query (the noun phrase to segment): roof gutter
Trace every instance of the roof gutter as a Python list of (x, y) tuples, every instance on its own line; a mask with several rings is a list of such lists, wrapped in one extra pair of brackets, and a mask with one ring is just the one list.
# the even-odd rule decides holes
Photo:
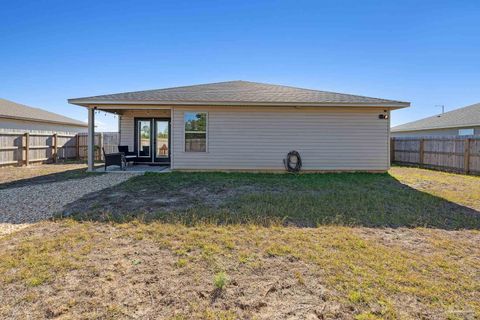
[(176, 106), (271, 106), (276, 107), (280, 106), (291, 107), (374, 107), (396, 109), (409, 107), (411, 103), (405, 102), (381, 103), (377, 104), (367, 103), (336, 103), (332, 102), (324, 103), (309, 103), (271, 102), (222, 102), (186, 101), (143, 101), (139, 100), (135, 101), (118, 100), (120, 101), (110, 100), (98, 100), (76, 99), (68, 99), (68, 103), (85, 107), (105, 105), (112, 105), (116, 106), (123, 105), (146, 105), (169, 106), (175, 105)]

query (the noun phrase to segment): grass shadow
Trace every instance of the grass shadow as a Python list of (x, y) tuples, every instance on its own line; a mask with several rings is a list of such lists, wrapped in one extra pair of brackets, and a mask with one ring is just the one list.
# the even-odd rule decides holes
[(148, 174), (133, 178), (118, 186), (88, 195), (67, 206), (61, 216), (68, 216), (78, 220), (125, 222), (133, 220), (140, 220), (148, 223), (154, 221), (192, 225), (207, 223), (226, 224), (291, 225), (301, 227), (314, 227), (320, 225), (344, 225), (374, 227), (426, 227), (450, 230), (465, 229), (480, 229), (480, 213), (475, 210), (407, 186), (388, 174), (350, 173), (310, 174), (293, 175), (287, 174), (239, 173), (175, 173), (168, 174)]
[(0, 183), (0, 190), (20, 187), (27, 186), (40, 185), (58, 182), (70, 180), (82, 179), (87, 177), (93, 174), (99, 174), (97, 173), (86, 172), (86, 168), (81, 168), (79, 169), (75, 169), (58, 172), (26, 178), (4, 183)]

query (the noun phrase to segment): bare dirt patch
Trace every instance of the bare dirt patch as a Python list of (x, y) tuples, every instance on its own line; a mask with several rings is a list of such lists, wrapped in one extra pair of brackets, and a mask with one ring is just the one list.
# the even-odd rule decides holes
[[(317, 270), (298, 260), (271, 257), (263, 260), (256, 266), (237, 266), (239, 262), (223, 261), (222, 269), (229, 269), (227, 287), (220, 291), (214, 287), (212, 280), (218, 267), (212, 266), (211, 261), (203, 258), (183, 266), (178, 265), (179, 254), (149, 239), (137, 239), (123, 236), (121, 230), (109, 226), (97, 225), (92, 227), (93, 240), (97, 243), (83, 260), (82, 267), (73, 269), (44, 285), (31, 287), (18, 283), (9, 283), (2, 293), (5, 298), (0, 314), (20, 319), (30, 314), (40, 318), (54, 318), (63, 316), (84, 317), (91, 319), (108, 317), (145, 319), (182, 317), (189, 318), (249, 318), (253, 315), (260, 315), (260, 319), (285, 319), (293, 317), (301, 318), (318, 313), (332, 312), (337, 315), (341, 315), (341, 305), (327, 301), (332, 294), (319, 282)], [(38, 236), (57, 235), (63, 232), (62, 228), (51, 230), (54, 224), (44, 224), (28, 234)], [(297, 279), (302, 274), (302, 280)]]
[[(32, 317), (39, 319), (59, 318), (118, 319), (288, 319), (398, 319), (450, 319), (455, 315), (463, 319), (472, 319), (480, 314), (478, 283), (479, 235), (477, 231), (464, 231), (458, 243), (459, 232), (418, 229), (412, 230), (381, 230), (362, 228), (324, 227), (315, 229), (274, 227), (238, 226), (217, 227), (209, 226), (191, 228), (177, 225), (132, 223), (119, 225), (66, 221), (39, 223), (37, 227), (21, 231), (4, 239), (0, 248), (1, 317), (17, 319)], [(223, 289), (218, 289), (213, 282), (219, 272), (225, 273), (228, 278)], [(419, 248), (415, 242), (430, 244)]]
[(78, 201), (69, 205), (63, 213), (67, 216), (78, 213), (94, 211), (98, 211), (111, 213), (117, 216), (128, 215), (132, 213), (150, 214), (160, 211), (168, 212), (177, 211), (185, 211), (194, 208), (205, 207), (217, 209), (224, 204), (227, 199), (245, 194), (259, 192), (264, 192), (261, 187), (253, 185), (241, 186), (230, 188), (218, 188), (214, 191), (203, 185), (193, 185), (183, 186), (173, 189), (162, 191), (153, 189), (145, 188), (133, 191), (129, 188), (121, 188), (107, 189), (102, 192), (90, 194)]

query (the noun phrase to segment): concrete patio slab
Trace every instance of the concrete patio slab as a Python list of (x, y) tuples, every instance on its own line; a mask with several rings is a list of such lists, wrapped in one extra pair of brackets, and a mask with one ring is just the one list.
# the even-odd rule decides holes
[(95, 168), (95, 172), (120, 173), (130, 172), (135, 173), (144, 173), (149, 172), (162, 173), (166, 173), (171, 172), (169, 166), (147, 165), (131, 165), (127, 166), (126, 170), (120, 170), (122, 169), (118, 166), (109, 166), (106, 171), (104, 167)]

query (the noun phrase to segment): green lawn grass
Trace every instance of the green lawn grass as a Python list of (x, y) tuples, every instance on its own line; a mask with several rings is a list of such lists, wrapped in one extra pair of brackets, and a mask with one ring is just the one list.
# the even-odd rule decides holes
[(480, 178), (409, 168), (393, 168), (388, 174), (345, 173), (333, 174), (300, 174), (192, 173), (150, 174), (136, 177), (118, 186), (84, 197), (65, 210), (72, 214), (69, 218), (43, 222), (0, 239), (0, 318), (67, 318), (110, 319), (146, 318), (185, 319), (245, 319), (286, 317), (332, 319), (474, 319), (480, 317), (479, 240), (480, 221), (478, 195), (471, 193), (479, 186)]
[(405, 185), (390, 174), (348, 173), (312, 174), (214, 173), (175, 173), (168, 174), (149, 173), (134, 178), (112, 189), (107, 190), (80, 200), (69, 209), (75, 219), (125, 222), (136, 218), (146, 222), (155, 221), (174, 223), (180, 222), (190, 226), (199, 223), (223, 224), (252, 223), (267, 226), (272, 224), (311, 227), (330, 224), (356, 226), (383, 227), (431, 227), (449, 229), (480, 228), (480, 216), (476, 210)]

